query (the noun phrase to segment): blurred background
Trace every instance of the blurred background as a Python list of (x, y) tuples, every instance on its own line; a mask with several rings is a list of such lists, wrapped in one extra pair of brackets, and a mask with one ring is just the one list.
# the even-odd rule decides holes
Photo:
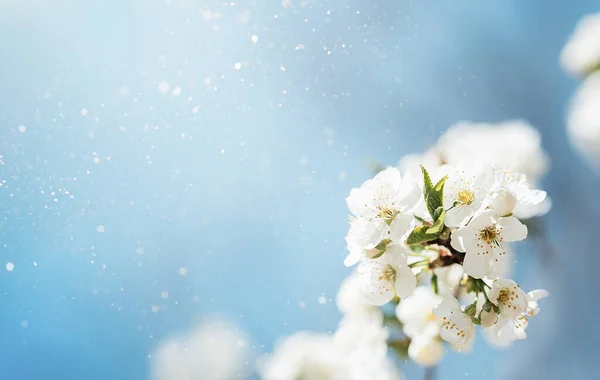
[[(448, 354), (437, 373), (439, 378), (536, 379), (593, 378), (599, 338), (595, 231), (600, 220), (599, 179), (569, 147), (564, 126), (566, 106), (578, 83), (559, 68), (558, 55), (580, 16), (598, 10), (597, 2), (510, 1), (490, 3), (475, 1), (345, 1), (37, 0), (0, 0), (0, 186), (0, 379), (148, 379), (153, 350), (166, 338), (187, 331), (217, 312), (248, 333), (248, 344), (255, 355), (271, 351), (278, 337), (300, 330), (333, 331), (340, 318), (334, 295), (349, 269), (343, 266), (348, 223), (345, 196), (372, 175), (370, 161), (394, 166), (403, 154), (421, 152), (434, 143), (445, 129), (461, 119), (487, 123), (523, 117), (540, 130), (552, 167), (542, 185), (553, 199), (553, 209), (545, 218), (546, 240), (532, 239), (517, 246), (518, 271), (515, 276), (525, 289), (544, 287), (552, 293), (525, 339), (506, 352), (490, 349), (480, 337), (471, 355)], [(420, 370), (407, 363), (401, 367), (408, 379), (421, 377)]]

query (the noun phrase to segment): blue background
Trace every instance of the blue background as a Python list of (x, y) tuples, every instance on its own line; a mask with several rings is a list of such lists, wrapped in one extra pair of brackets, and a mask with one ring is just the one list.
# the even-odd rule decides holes
[[(521, 378), (538, 379), (591, 378), (598, 351), (596, 238), (600, 209), (596, 194), (600, 181), (569, 147), (564, 130), (565, 108), (578, 83), (559, 69), (558, 55), (579, 17), (599, 9), (596, 2), (506, 1), (502, 2), (456, 1), (254, 1), (250, 2), (106, 0), (0, 1), (0, 153), (4, 162), (0, 172), (0, 262), (0, 379), (146, 379), (150, 354), (164, 336), (187, 330), (214, 311), (227, 315), (251, 334), (257, 353), (270, 351), (277, 337), (302, 329), (334, 330), (340, 316), (333, 301), (340, 282), (349, 270), (343, 266), (347, 220), (345, 195), (370, 176), (369, 161), (394, 165), (403, 154), (423, 151), (457, 120), (490, 121), (525, 118), (540, 130), (553, 167), (543, 184), (555, 202), (546, 220), (547, 240), (533, 239), (520, 245), (517, 278), (525, 288), (546, 287), (553, 294), (528, 330), (529, 338), (507, 351), (492, 350), (479, 338), (471, 355), (448, 354), (438, 373), (438, 379), (473, 378)], [(418, 368), (402, 366), (409, 379), (420, 377)], [(218, 19), (205, 20), (203, 9), (221, 13)], [(172, 86), (165, 95), (156, 88), (164, 80)], [(2, 269), (7, 261), (16, 264), (12, 273)], [(323, 295), (329, 301), (322, 306), (317, 300)], [(181, 85), (181, 96), (170, 92)]]

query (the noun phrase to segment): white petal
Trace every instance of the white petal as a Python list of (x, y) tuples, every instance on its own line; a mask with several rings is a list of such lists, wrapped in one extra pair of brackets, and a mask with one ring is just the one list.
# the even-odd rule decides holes
[(475, 230), (480, 230), (495, 223), (496, 214), (494, 210), (486, 210), (474, 216), (472, 220), (471, 220), (467, 226)]
[(495, 248), (482, 241), (476, 240), (471, 237), (469, 237), (463, 240), (466, 250), (466, 254), (464, 259), (463, 266), (465, 273), (475, 278), (480, 279), (486, 276), (489, 264), (493, 254), (494, 249)]
[(512, 217), (507, 217), (499, 218), (497, 225), (501, 230), (502, 240), (509, 242), (519, 241), (525, 239), (528, 231), (526, 226), (519, 221), (516, 217), (510, 216)]
[(390, 226), (390, 232), (388, 238), (394, 241), (399, 242), (403, 239), (401, 238), (408, 233), (412, 226), (413, 216), (409, 214), (400, 214), (395, 217)]
[(547, 290), (543, 289), (535, 289), (537, 290), (530, 291), (527, 295), (529, 300), (535, 302), (541, 299), (549, 296), (549, 294)]
[(358, 270), (361, 280), (361, 290), (366, 300), (372, 305), (381, 306), (392, 300), (394, 296), (394, 285), (384, 278), (384, 272), (386, 266), (376, 262), (375, 260), (365, 260), (359, 265)]
[(353, 266), (359, 262), (362, 256), (361, 252), (356, 249), (354, 249), (349, 252), (344, 261), (344, 265), (348, 267)]
[(451, 246), (455, 249), (461, 252), (465, 252), (464, 241), (465, 237), (471, 237), (474, 235), (474, 231), (467, 227), (462, 227), (453, 231), (451, 235)]
[(443, 297), (442, 301), (435, 307), (433, 311), (436, 316), (442, 318), (451, 314), (462, 313), (458, 300), (452, 296), (448, 295)]
[(474, 211), (473, 207), (470, 205), (463, 206), (457, 205), (446, 212), (446, 218), (444, 222), (448, 227), (457, 227), (461, 226), (465, 222), (473, 215)]
[(399, 186), (402, 181), (401, 175), (398, 169), (394, 167), (390, 167), (378, 173), (373, 180), (386, 182), (396, 187)]
[(397, 268), (396, 280), (395, 282), (396, 294), (401, 298), (405, 298), (410, 296), (413, 292), (416, 286), (416, 276), (408, 266), (401, 266)]

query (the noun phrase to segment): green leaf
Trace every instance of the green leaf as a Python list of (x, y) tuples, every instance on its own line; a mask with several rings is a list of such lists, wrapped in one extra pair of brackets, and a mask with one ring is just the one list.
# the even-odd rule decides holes
[(443, 208), (443, 193), (445, 181), (447, 180), (447, 176), (445, 176), (429, 191), (425, 195), (424, 193), (426, 205), (429, 213), (432, 217), (435, 222), (437, 220), (436, 216), (436, 212), (440, 207)]
[(434, 293), (439, 294), (439, 290), (438, 281), (437, 275), (434, 273), (431, 278), (431, 285), (434, 292)]
[(438, 234), (442, 231), (444, 227), (445, 215), (445, 211), (443, 207), (439, 207), (436, 211), (435, 215), (438, 217), (434, 218), (435, 221), (432, 226), (428, 228), (426, 232), (429, 234)]
[(423, 174), (424, 182), (424, 193), (425, 197), (433, 188), (433, 185), (429, 174), (423, 165), (420, 165)]
[(426, 231), (431, 227), (425, 226), (418, 226), (414, 228), (414, 229), (406, 239), (406, 244), (409, 245), (419, 244), (437, 239), (438, 234), (430, 234)]

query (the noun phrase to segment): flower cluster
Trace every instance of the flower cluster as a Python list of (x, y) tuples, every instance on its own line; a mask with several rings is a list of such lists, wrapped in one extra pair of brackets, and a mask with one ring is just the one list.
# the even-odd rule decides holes
[(404, 175), (396, 168), (385, 169), (350, 193), (347, 204), (351, 213), (350, 228), (346, 238), (349, 253), (345, 260), (347, 266), (357, 265), (355, 279), (359, 293), (371, 305), (382, 306), (392, 302), (397, 303), (396, 315), (408, 342), (408, 356), (423, 366), (434, 366), (444, 354), (443, 340), (459, 351), (469, 351), (478, 325), (485, 329), (485, 335), (491, 343), (502, 347), (524, 337), (528, 321), (539, 311), (537, 301), (547, 294), (542, 289), (526, 294), (513, 280), (505, 278), (509, 261), (507, 257), (507, 244), (526, 239), (528, 228), (515, 216), (517, 210), (535, 209), (546, 200), (546, 192), (530, 188), (531, 182), (525, 174), (483, 164), (457, 165), (439, 164), (430, 173), (423, 165), (419, 176), (412, 170), (405, 170)]
[(366, 302), (359, 292), (359, 277), (354, 273), (342, 283), (337, 299), (338, 306), (344, 316), (335, 332), (331, 334), (308, 332), (299, 332), (280, 341), (272, 355), (265, 358), (259, 367), (262, 380), (293, 380), (300, 379), (323, 380), (360, 380), (372, 378), (386, 380), (398, 380), (402, 377), (388, 356), (388, 345), (389, 331), (384, 327), (382, 311)]
[(600, 115), (597, 111), (600, 107), (600, 13), (585, 16), (578, 24), (561, 54), (561, 63), (564, 69), (577, 76), (583, 78), (583, 82), (571, 102), (567, 119), (567, 130), (571, 143), (584, 158), (591, 164), (600, 170)]

